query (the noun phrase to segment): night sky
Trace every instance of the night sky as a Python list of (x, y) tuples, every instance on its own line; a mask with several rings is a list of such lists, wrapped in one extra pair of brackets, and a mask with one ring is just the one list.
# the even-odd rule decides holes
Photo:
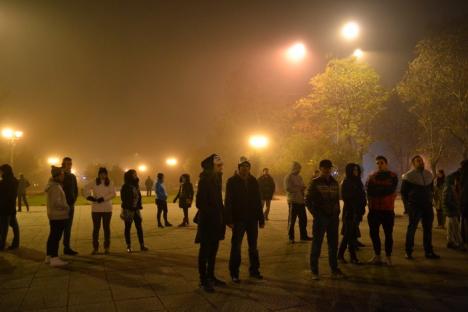
[[(23, 143), (44, 156), (51, 154), (69, 155), (82, 161), (120, 162), (124, 167), (136, 152), (141, 158), (153, 163), (169, 154), (186, 155), (205, 143), (215, 129), (216, 118), (230, 105), (235, 105), (235, 90), (246, 88), (262, 103), (261, 109), (267, 111), (281, 105), (291, 104), (307, 93), (309, 79), (325, 67), (327, 55), (345, 56), (358, 47), (366, 51), (367, 60), (379, 73), (385, 86), (391, 88), (401, 77), (413, 54), (414, 46), (434, 25), (468, 13), (468, 1), (193, 1), (186, 1), (33, 1), (0, 1), (0, 124), (22, 128), (26, 134)], [(309, 51), (307, 61), (293, 65), (284, 60), (282, 50), (295, 41), (304, 41)], [(359, 42), (347, 43), (339, 37), (339, 28), (348, 20), (356, 20), (362, 28)]]

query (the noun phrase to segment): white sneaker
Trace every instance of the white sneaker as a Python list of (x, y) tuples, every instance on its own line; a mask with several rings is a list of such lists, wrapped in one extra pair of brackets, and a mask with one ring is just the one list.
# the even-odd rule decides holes
[(393, 265), (392, 261), (391, 256), (386, 256), (386, 262), (387, 266), (392, 266)]
[(46, 264), (50, 264), (50, 261), (51, 257), (50, 256), (46, 256), (44, 262)]
[(382, 264), (382, 260), (380, 255), (375, 255), (373, 258), (368, 261), (369, 264), (380, 265)]
[(64, 261), (58, 257), (51, 257), (50, 260), (50, 266), (53, 267), (59, 267), (64, 266), (68, 264), (68, 262)]

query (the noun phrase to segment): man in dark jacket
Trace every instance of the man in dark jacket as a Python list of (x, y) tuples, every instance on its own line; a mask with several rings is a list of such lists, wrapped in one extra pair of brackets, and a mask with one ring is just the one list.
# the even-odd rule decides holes
[(71, 233), (72, 228), (74, 213), (74, 206), (76, 201), (78, 197), (78, 189), (76, 176), (72, 172), (72, 159), (69, 157), (64, 157), (62, 163), (62, 168), (65, 174), (63, 185), (63, 189), (66, 197), (67, 203), (69, 206), (69, 218), (66, 226), (64, 232), (63, 245), (64, 243), (64, 254), (69, 255), (75, 255), (79, 253), (75, 251), (70, 247)]
[(260, 264), (257, 246), (258, 234), (258, 227), (263, 228), (265, 224), (261, 201), (261, 197), (258, 182), (250, 173), (251, 164), (245, 157), (241, 157), (238, 166), (239, 173), (231, 177), (227, 182), (225, 204), (225, 217), (227, 225), (232, 229), (232, 234), (231, 249), (229, 265), (231, 277), (234, 283), (240, 283), (239, 274), (239, 269), (241, 262), (241, 246), (245, 232), (246, 233), (249, 247), (250, 270), (250, 276), (257, 279), (263, 278), (259, 270)]
[(264, 205), (265, 207), (266, 205), (266, 209), (264, 213), (264, 217), (267, 222), (270, 210), (271, 205), (271, 201), (273, 198), (275, 191), (275, 183), (273, 179), (269, 173), (269, 169), (264, 167), (263, 171), (263, 175), (258, 178), (258, 182), (260, 190), (262, 203), (262, 210)]
[(438, 259), (441, 257), (434, 253), (432, 243), (432, 227), (434, 216), (432, 204), (433, 194), (433, 177), (432, 173), (425, 169), (424, 161), (421, 156), (417, 155), (412, 158), (413, 169), (403, 175), (403, 179), (401, 187), (401, 195), (409, 217), (409, 223), (406, 236), (406, 259), (413, 260), (412, 254), (414, 246), (414, 236), (420, 220), (422, 220), (423, 234), (423, 242), (425, 253), (425, 257), (429, 259)]
[(0, 181), (0, 251), (5, 248), (9, 226), (12, 226), (14, 233), (14, 238), (12, 244), (13, 249), (17, 248), (19, 244), (19, 228), (16, 219), (16, 202), (18, 186), (18, 182), (13, 173), (12, 166), (5, 164), (0, 167), (0, 176), (3, 178)]
[(368, 221), (372, 243), (374, 250), (374, 256), (368, 263), (379, 265), (383, 263), (381, 256), (381, 242), (379, 234), (381, 225), (385, 235), (385, 245), (386, 261), (388, 265), (392, 265), (391, 257), (393, 246), (393, 230), (395, 217), (394, 208), (394, 202), (396, 198), (396, 191), (398, 184), (398, 179), (397, 175), (388, 169), (388, 160), (383, 156), (376, 156), (376, 162), (377, 170), (369, 176), (366, 183), (366, 187), (369, 205)]
[(26, 189), (30, 186), (30, 184), (28, 180), (24, 178), (23, 174), (20, 174), (20, 178), (18, 181), (18, 212), (21, 212), (22, 210), (22, 200), (26, 206), (27, 211), (29, 212), (29, 205), (27, 199), (26, 193)]
[(224, 210), (222, 196), (222, 175), (223, 163), (220, 157), (216, 154), (212, 154), (200, 163), (203, 169), (200, 175), (196, 197), (196, 206), (198, 210), (195, 220), (198, 225), (195, 242), (200, 244), (198, 261), (200, 278), (200, 286), (207, 292), (214, 292), (214, 286), (223, 286), (227, 284), (215, 277), (215, 267), (216, 257), (219, 245), (219, 241), (224, 239), (225, 233)]
[(326, 232), (327, 237), (329, 260), (329, 265), (331, 269), (333, 278), (340, 278), (344, 275), (338, 267), (337, 259), (338, 239), (339, 216), (340, 212), (339, 193), (339, 187), (338, 183), (331, 175), (331, 170), (333, 166), (331, 160), (322, 160), (319, 164), (319, 168), (321, 173), (319, 177), (313, 179), (309, 186), (306, 198), (306, 204), (313, 217), (313, 234), (310, 261), (311, 269), (314, 281), (319, 279), (318, 260), (320, 256), (322, 243)]
[(151, 196), (154, 182), (149, 175), (145, 181), (146, 192), (146, 196), (148, 197)]

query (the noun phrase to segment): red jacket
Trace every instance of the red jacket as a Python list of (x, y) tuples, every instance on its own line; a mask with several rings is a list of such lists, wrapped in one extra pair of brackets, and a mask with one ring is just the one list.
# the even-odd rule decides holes
[(369, 176), (367, 181), (366, 186), (369, 208), (369, 210), (388, 211), (394, 211), (394, 203), (396, 196), (396, 191), (398, 183), (398, 178), (396, 174), (390, 171), (386, 171), (380, 172), (378, 171), (373, 173)]

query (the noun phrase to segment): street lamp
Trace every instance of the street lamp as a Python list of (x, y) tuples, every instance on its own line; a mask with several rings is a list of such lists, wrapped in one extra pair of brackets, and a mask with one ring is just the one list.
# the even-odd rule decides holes
[(23, 132), (19, 130), (15, 130), (8, 128), (6, 128), (2, 130), (2, 134), (3, 138), (7, 140), (10, 147), (10, 165), (13, 166), (14, 162), (14, 149), (17, 141), (23, 137)]
[(52, 156), (54, 157), (49, 157), (48, 156), (47, 163), (52, 166), (57, 166), (55, 165), (59, 164), (60, 160), (58, 157)]
[(345, 39), (350, 41), (356, 39), (359, 35), (360, 31), (360, 27), (359, 26), (356, 22), (352, 21), (347, 23), (342, 27), (341, 32), (342, 35)]
[(168, 167), (173, 167), (177, 165), (178, 162), (176, 158), (172, 157), (170, 157), (166, 159), (166, 165), (170, 166)]
[(142, 164), (138, 166), (138, 171), (142, 172), (146, 172), (147, 170), (147, 166), (143, 164)]
[(360, 59), (364, 56), (364, 52), (360, 49), (356, 49), (353, 53), (353, 57), (357, 58), (355, 59)]
[(286, 57), (292, 62), (296, 63), (303, 60), (307, 54), (307, 50), (304, 44), (299, 42), (298, 42), (289, 47), (286, 51)]
[(253, 148), (258, 150), (266, 148), (269, 144), (269, 138), (263, 135), (253, 135), (249, 137), (249, 145)]

